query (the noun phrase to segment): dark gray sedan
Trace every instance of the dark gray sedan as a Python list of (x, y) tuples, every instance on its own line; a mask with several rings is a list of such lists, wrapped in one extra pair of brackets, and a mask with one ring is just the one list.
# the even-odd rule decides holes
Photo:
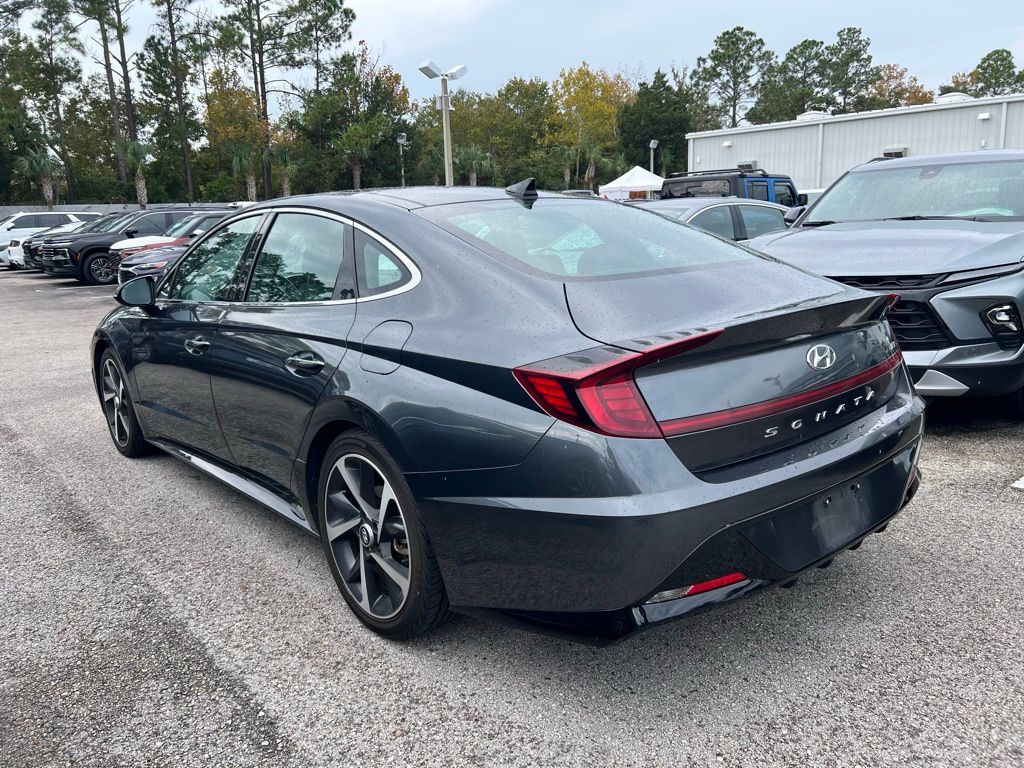
[(509, 188), (416, 188), (281, 199), (243, 210), (200, 237), (160, 283), (143, 276), (118, 287), (119, 307), (102, 320), (94, 335), (92, 358), (96, 389), (115, 447), (130, 458), (157, 447), (236, 488), (319, 537), (339, 591), (361, 621), (386, 637), (407, 638), (435, 628), (453, 609), (600, 643), (782, 583), (786, 585), (881, 529), (915, 494), (923, 415), (885, 317), (889, 300), (811, 275), (635, 207), (536, 193), (531, 180)]

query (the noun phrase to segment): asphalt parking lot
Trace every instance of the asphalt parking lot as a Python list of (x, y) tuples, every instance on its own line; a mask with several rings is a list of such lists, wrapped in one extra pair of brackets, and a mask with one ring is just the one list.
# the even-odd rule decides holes
[(89, 380), (87, 348), (95, 323), (112, 305), (110, 288), (93, 288), (32, 273), (0, 272), (2, 414), (0, 428), (0, 764), (7, 766), (653, 765), (806, 766), (1024, 766), (1024, 557), (1024, 491), (1010, 487), (1024, 474), (1024, 425), (1003, 420), (993, 407), (963, 402), (930, 408), (921, 493), (888, 530), (787, 590), (775, 590), (603, 649), (574, 645), (462, 617), (418, 643), (394, 644), (363, 630), (336, 592), (317, 541), (284, 520), (169, 457), (124, 460), (112, 446)]

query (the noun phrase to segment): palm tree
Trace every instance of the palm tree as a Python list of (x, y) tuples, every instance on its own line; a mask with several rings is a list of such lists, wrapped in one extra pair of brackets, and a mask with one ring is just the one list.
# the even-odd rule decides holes
[(385, 128), (385, 118), (382, 114), (362, 119), (352, 124), (342, 133), (339, 143), (343, 154), (347, 160), (353, 177), (353, 188), (357, 190), (361, 189), (361, 177), (364, 160), (370, 157), (374, 149), (380, 140)]
[(233, 173), (237, 176), (240, 172), (244, 177), (247, 199), (252, 202), (257, 201), (257, 190), (256, 169), (262, 165), (261, 160), (257, 154), (250, 147), (239, 147), (233, 151), (231, 156)]
[(439, 186), (441, 177), (444, 173), (444, 159), (443, 150), (439, 147), (435, 147), (424, 154), (421, 158), (418, 165), (422, 173), (431, 177), (433, 186)]
[(474, 143), (456, 150), (453, 160), (454, 164), (465, 171), (469, 177), (469, 186), (477, 186), (478, 174), (492, 178), (497, 175), (497, 167), (491, 155)]
[(59, 162), (44, 150), (27, 149), (24, 154), (14, 158), (14, 170), (31, 182), (36, 182), (40, 184), (47, 210), (52, 210), (54, 206), (54, 176), (60, 167)]
[(148, 192), (144, 169), (149, 159), (149, 147), (138, 141), (127, 139), (116, 142), (118, 151), (124, 158), (129, 170), (134, 171), (134, 179), (137, 201), (140, 209), (145, 209), (148, 204)]
[(552, 148), (552, 154), (561, 169), (563, 177), (563, 189), (568, 189), (570, 186), (572, 167), (576, 159), (576, 150), (570, 146), (564, 145), (559, 145)]
[(658, 151), (662, 178), (668, 176), (670, 166), (676, 161), (671, 150), (667, 148), (659, 148)]
[(581, 161), (584, 165), (585, 169), (583, 181), (585, 187), (592, 188), (594, 183), (598, 167), (603, 165), (605, 161), (600, 145), (588, 139), (584, 138), (579, 147)]
[(269, 155), (272, 161), (277, 162), (281, 167), (282, 197), (289, 197), (292, 193), (291, 186), (293, 178), (301, 166), (301, 162), (296, 159), (287, 145), (281, 144), (277, 144), (269, 150)]

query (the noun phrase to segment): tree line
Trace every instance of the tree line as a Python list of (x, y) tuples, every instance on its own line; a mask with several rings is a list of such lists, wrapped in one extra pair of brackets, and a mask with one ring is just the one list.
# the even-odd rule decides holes
[[(397, 185), (403, 169), (408, 183), (435, 183), (444, 177), (440, 112), (434, 99), (413, 102), (402, 76), (364, 43), (351, 41), (355, 15), (341, 0), (222, 0), (218, 15), (192, 0), (147, 0), (156, 20), (140, 50), (132, 50), (127, 34), (143, 10), (143, 0), (0, 0), (0, 203), (225, 201), (337, 189)], [(554, 81), (513, 76), (493, 94), (460, 89), (452, 95), (456, 182), (503, 184), (534, 175), (545, 188), (594, 187), (637, 164), (647, 166), (649, 139), (658, 139), (655, 166), (660, 174), (686, 169), (686, 132), (793, 119), (808, 110), (842, 113), (927, 103), (936, 96), (899, 64), (875, 64), (868, 39), (859, 28), (844, 28), (831, 40), (803, 40), (780, 56), (753, 31), (738, 26), (717, 35), (711, 49), (691, 66), (659, 69), (651, 76), (592, 67), (585, 61), (562, 70)], [(938, 92), (962, 91), (975, 97), (1024, 91), (1024, 74), (1007, 49), (996, 49), (969, 70), (954, 72)]]

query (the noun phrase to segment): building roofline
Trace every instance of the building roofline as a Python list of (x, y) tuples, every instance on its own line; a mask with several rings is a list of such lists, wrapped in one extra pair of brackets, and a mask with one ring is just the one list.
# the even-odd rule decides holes
[(1024, 101), (1024, 93), (980, 98), (944, 103), (938, 103), (874, 110), (802, 120), (794, 120), (689, 133), (685, 134), (686, 139), (720, 136), (728, 136), (745, 133), (752, 133), (776, 130), (784, 127), (811, 126), (868, 119), (880, 116), (887, 116), (912, 113), (918, 113), (958, 108), (998, 105), (1004, 103)]

